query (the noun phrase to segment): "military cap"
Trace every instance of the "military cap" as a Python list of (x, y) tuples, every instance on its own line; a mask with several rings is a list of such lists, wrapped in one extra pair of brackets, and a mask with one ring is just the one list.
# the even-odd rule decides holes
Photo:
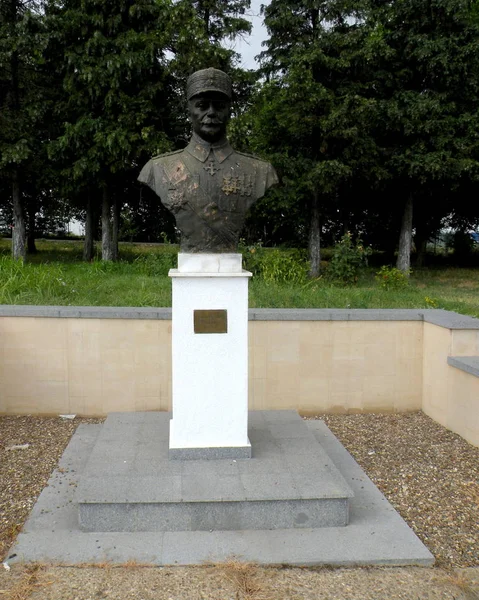
[(223, 94), (231, 100), (232, 92), (232, 86), (230, 77), (223, 71), (213, 68), (209, 68), (197, 71), (190, 76), (187, 81), (187, 98), (188, 100), (197, 95), (208, 92), (218, 92)]

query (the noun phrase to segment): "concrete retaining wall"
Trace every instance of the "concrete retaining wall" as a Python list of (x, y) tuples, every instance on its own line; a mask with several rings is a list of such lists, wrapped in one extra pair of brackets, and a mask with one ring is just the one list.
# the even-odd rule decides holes
[[(305, 414), (328, 412), (371, 412), (423, 410), (434, 419), (479, 446), (479, 366), (476, 374), (474, 361), (479, 355), (479, 320), (439, 310), (343, 310), (321, 309), (290, 310), (252, 309), (249, 313), (249, 396), (251, 409), (296, 409)], [(171, 406), (171, 310), (143, 308), (0, 306), (1, 385), (0, 414), (64, 414), (103, 415), (113, 411), (169, 410)]]

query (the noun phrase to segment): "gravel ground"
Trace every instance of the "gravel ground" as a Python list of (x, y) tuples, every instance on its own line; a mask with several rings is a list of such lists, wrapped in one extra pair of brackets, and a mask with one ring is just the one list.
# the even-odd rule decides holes
[[(421, 413), (391, 415), (319, 415), (355, 458), (436, 557), (437, 568), (353, 569), (270, 569), (238, 564), (185, 568), (149, 568), (136, 565), (93, 567), (14, 566), (10, 572), (0, 568), (0, 600), (21, 600), (25, 598), (40, 600), (91, 600), (101, 598), (144, 600), (271, 600), (281, 598), (299, 600), (352, 600), (409, 599), (479, 600), (479, 450), (437, 424)], [(76, 427), (81, 422), (99, 422), (98, 418), (67, 420), (58, 418), (23, 417), (0, 417), (0, 557), (4, 556), (44, 486)]]
[(88, 423), (101, 422), (101, 419), (76, 418), (72, 420), (57, 417), (1, 416), (0, 421), (0, 559), (4, 556), (25, 521), (37, 498), (49, 479), (72, 435), (80, 423)]
[(421, 412), (414, 413), (383, 415), (368, 414), (354, 415), (325, 415), (321, 417), (418, 536), (434, 555), (437, 564), (449, 567), (464, 567), (479, 566), (479, 448), (470, 445), (462, 438), (437, 424)]

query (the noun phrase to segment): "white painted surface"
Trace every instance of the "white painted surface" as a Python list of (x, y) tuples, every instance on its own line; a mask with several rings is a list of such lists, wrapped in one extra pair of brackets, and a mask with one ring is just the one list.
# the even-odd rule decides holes
[(181, 272), (177, 269), (170, 269), (169, 274), (170, 277), (181, 278), (202, 278), (206, 277), (211, 278), (220, 278), (226, 275), (231, 278), (240, 277), (251, 277), (252, 275), (249, 271), (243, 270), (239, 272), (223, 273), (210, 273), (212, 272), (205, 273), (197, 272), (199, 273), (191, 272)]
[(181, 273), (221, 273), (242, 272), (242, 255), (235, 253), (226, 254), (190, 253), (178, 253), (178, 271)]
[[(248, 278), (251, 274), (247, 272), (230, 274), (218, 273), (207, 275), (196, 273), (191, 276), (171, 269), (170, 274), (173, 282), (172, 339), (172, 401), (173, 415), (170, 425), (170, 448), (244, 447), (249, 445), (247, 434), (248, 398)], [(223, 309), (227, 311), (227, 334), (194, 334), (194, 310), (218, 310)]]

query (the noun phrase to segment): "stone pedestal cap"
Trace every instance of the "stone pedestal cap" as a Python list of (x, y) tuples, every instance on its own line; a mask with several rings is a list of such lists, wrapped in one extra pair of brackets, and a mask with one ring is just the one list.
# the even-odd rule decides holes
[(190, 76), (187, 81), (187, 99), (189, 100), (194, 96), (208, 92), (218, 92), (224, 94), (231, 101), (232, 91), (232, 85), (230, 77), (223, 71), (213, 68), (209, 68), (197, 71)]

